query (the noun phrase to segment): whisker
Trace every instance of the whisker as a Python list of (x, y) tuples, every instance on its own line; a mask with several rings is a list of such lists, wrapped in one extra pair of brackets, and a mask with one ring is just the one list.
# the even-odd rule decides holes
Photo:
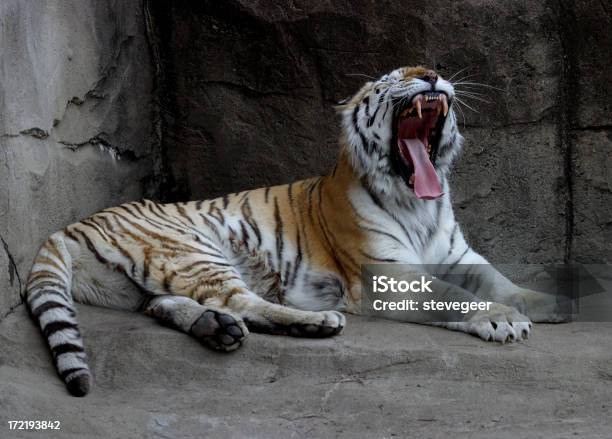
[(458, 100), (455, 104), (457, 108), (461, 113), (463, 121), (463, 125), (465, 129), (466, 124), (466, 120), (465, 113), (464, 114), (463, 110), (459, 104)]
[(449, 82), (458, 75), (466, 70), (472, 66), (468, 66), (462, 69), (461, 69), (455, 73), (450, 77), (446, 80)]
[(479, 86), (467, 84), (459, 84), (458, 83), (457, 88), (461, 89), (465, 89), (467, 91), (476, 91), (481, 92), (486, 91), (482, 89), (486, 87), (484, 86)]
[(455, 94), (463, 95), (465, 96), (483, 99), (490, 96), (486, 94), (471, 92), (473, 91), (459, 90), (455, 90)]
[(471, 86), (484, 87), (493, 89), (501, 91), (505, 91), (506, 90), (497, 87), (486, 84), (473, 82), (468, 81), (464, 81), (462, 82), (455, 82), (452, 86), (458, 85), (467, 86)]
[(480, 96), (486, 96), (487, 94), (482, 92), (482, 90), (475, 91), (474, 89), (469, 89), (471, 88), (465, 89), (461, 88), (463, 87), (459, 87), (454, 90), (457, 92), (464, 92), (469, 93)]
[(455, 80), (455, 82), (458, 82), (463, 81), (469, 78), (472, 78), (478, 75), (479, 74), (473, 73), (475, 74), (470, 74), (462, 77)]
[(476, 110), (465, 102), (456, 96), (455, 95), (455, 99), (467, 108), (468, 108), (473, 111), (480, 114), (480, 112)]
[(471, 98), (487, 99), (491, 97), (487, 95), (475, 94), (468, 93), (461, 91), (455, 91), (455, 94), (461, 96), (463, 96)]
[(456, 93), (456, 95), (463, 97), (467, 99), (472, 99), (485, 103), (493, 103), (490, 101), (479, 97)]
[(371, 80), (376, 80), (376, 78), (369, 75), (364, 74), (360, 73), (345, 73), (345, 76), (363, 77), (364, 77)]

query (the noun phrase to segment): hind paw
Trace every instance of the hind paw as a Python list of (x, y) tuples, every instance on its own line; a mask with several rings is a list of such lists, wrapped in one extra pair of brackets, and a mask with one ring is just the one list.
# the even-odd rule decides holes
[(338, 334), (342, 331), (346, 323), (346, 318), (342, 313), (335, 311), (325, 311), (320, 312), (321, 316), (320, 322), (314, 323), (295, 323), (290, 325), (289, 330), (289, 335), (299, 337), (326, 337)]
[(243, 341), (248, 334), (248, 330), (245, 324), (242, 320), (227, 313), (213, 310), (207, 310), (195, 321), (191, 328), (191, 332), (200, 342), (213, 349), (227, 352), (235, 350), (241, 346)]

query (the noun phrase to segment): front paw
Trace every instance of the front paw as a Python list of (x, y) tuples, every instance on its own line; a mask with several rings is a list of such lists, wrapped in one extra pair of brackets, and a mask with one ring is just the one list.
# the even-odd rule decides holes
[(533, 322), (544, 323), (557, 323), (566, 322), (571, 320), (571, 312), (563, 312), (562, 305), (558, 300), (557, 295), (542, 293), (526, 289), (520, 291), (509, 296), (503, 303), (516, 309), (521, 313), (527, 315)]
[(466, 322), (464, 322), (466, 332), (476, 335), (486, 341), (495, 341), (503, 343), (520, 341), (529, 337), (532, 327), (530, 319), (513, 308), (499, 303), (491, 303), (489, 309), (484, 311), (479, 311)]

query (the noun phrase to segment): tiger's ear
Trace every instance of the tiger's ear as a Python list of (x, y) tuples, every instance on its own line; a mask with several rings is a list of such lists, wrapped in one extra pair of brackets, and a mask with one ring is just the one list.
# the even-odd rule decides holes
[(372, 88), (374, 83), (370, 81), (364, 84), (360, 90), (355, 94), (347, 97), (336, 102), (334, 106), (336, 111), (340, 112), (353, 105), (357, 105), (363, 98)]
[(335, 102), (335, 106), (339, 106), (347, 104), (347, 103), (351, 100), (352, 96), (348, 96)]
[(337, 112), (341, 112), (342, 111), (347, 107), (351, 100), (352, 100), (353, 96), (348, 96), (335, 102), (334, 107), (334, 108)]

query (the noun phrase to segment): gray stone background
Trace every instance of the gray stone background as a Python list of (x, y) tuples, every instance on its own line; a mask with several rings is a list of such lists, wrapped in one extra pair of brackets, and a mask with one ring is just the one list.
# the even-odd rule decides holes
[(336, 159), (338, 128), (332, 104), (357, 90), (365, 79), (357, 74), (377, 76), (398, 66), (424, 63), (448, 75), (465, 68), (471, 79), (497, 88), (485, 89), (489, 103), (472, 102), (479, 113), (465, 112), (466, 147), (453, 178), (455, 208), (471, 243), (492, 261), (504, 263), (574, 261), (608, 263), (612, 260), (612, 33), (611, 4), (595, 0), (534, 1), (436, 0), (427, 1), (253, 0), (214, 1), (73, 0), (3, 0), (0, 8), (0, 319), (19, 303), (19, 294), (37, 248), (50, 233), (102, 208), (145, 196), (168, 201), (209, 197), (232, 191), (285, 182), (325, 172)]

